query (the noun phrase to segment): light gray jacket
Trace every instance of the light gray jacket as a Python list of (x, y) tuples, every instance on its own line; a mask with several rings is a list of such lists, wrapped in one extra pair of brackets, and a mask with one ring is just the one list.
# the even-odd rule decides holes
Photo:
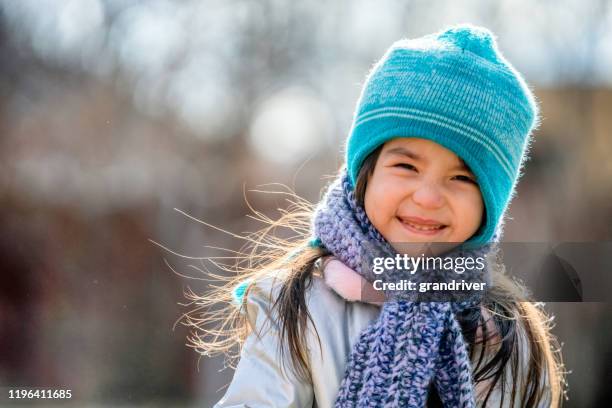
[[(279, 280), (273, 283), (273, 278), (267, 278), (257, 283), (256, 287), (251, 290), (247, 298), (247, 316), (261, 336), (251, 333), (244, 344), (239, 362), (232, 381), (223, 398), (213, 408), (271, 408), (333, 407), (344, 374), (347, 361), (351, 351), (360, 334), (380, 313), (380, 307), (369, 303), (346, 301), (325, 284), (321, 271), (317, 269), (311, 285), (306, 294), (306, 303), (315, 325), (321, 341), (321, 349), (310, 323), (306, 342), (309, 352), (312, 382), (307, 382), (297, 379), (290, 369), (281, 369), (278, 354), (279, 340), (279, 329), (276, 318), (270, 313), (271, 299), (277, 293)], [(489, 399), (488, 407), (499, 407), (499, 391)]]

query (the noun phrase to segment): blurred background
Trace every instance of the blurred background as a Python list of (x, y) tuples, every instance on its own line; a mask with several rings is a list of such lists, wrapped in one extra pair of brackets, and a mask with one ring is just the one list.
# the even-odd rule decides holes
[[(510, 209), (505, 241), (612, 241), (612, 5), (610, 1), (478, 0), (292, 2), (273, 0), (176, 1), (88, 0), (5, 0), (0, 3), (0, 387), (3, 393), (0, 405), (8, 405), (8, 388), (47, 387), (72, 390), (74, 406), (210, 406), (220, 399), (233, 373), (220, 358), (203, 358), (185, 345), (188, 329), (177, 322), (185, 311), (183, 291), (188, 288), (197, 293), (207, 290), (190, 257), (211, 256), (215, 251), (205, 245), (237, 249), (245, 243), (189, 218), (186, 214), (238, 234), (264, 227), (246, 216), (250, 211), (246, 202), (275, 219), (287, 204), (282, 196), (252, 192), (280, 182), (311, 202), (318, 201), (321, 189), (342, 162), (341, 149), (366, 72), (394, 40), (435, 32), (448, 24), (467, 22), (486, 26), (498, 35), (500, 49), (534, 88), (544, 114), (517, 196)], [(612, 307), (603, 303), (550, 303), (547, 307), (556, 317), (555, 334), (560, 338), (569, 375), (569, 407), (597, 407), (612, 402)], [(181, 255), (174, 255), (152, 240)]]

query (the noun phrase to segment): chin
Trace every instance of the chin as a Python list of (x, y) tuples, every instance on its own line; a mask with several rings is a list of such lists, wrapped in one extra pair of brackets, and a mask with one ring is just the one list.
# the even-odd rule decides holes
[(395, 247), (403, 246), (402, 250), (397, 252), (406, 252), (406, 248), (411, 249), (413, 246), (409, 244), (414, 244), (414, 248), (423, 248), (423, 244), (433, 243), (438, 242), (447, 242), (443, 237), (425, 237), (415, 236), (408, 234), (402, 233), (404, 234), (397, 234), (396, 237), (398, 238), (390, 242), (397, 244), (393, 246)]
[(453, 242), (450, 236), (446, 233), (438, 234), (433, 236), (429, 236), (425, 235), (405, 233), (403, 230), (402, 233), (395, 235), (402, 238), (394, 242), (404, 243), (427, 243), (438, 242), (442, 243), (449, 242)]

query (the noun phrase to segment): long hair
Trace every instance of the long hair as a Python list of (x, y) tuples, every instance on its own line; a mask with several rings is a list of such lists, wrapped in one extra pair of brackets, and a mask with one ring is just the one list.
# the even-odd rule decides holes
[[(279, 353), (280, 361), (289, 365), (299, 378), (309, 381), (311, 377), (305, 337), (309, 320), (314, 325), (307, 308), (306, 293), (312, 280), (316, 261), (329, 254), (327, 250), (307, 246), (314, 205), (290, 192), (290, 206), (279, 219), (273, 220), (252, 209), (260, 220), (268, 224), (266, 228), (247, 237), (246, 250), (239, 251), (233, 264), (215, 262), (218, 267), (233, 273), (233, 277), (214, 275), (224, 283), (205, 294), (198, 294), (188, 291), (185, 295), (195, 307), (183, 316), (186, 324), (191, 330), (188, 344), (202, 355), (226, 354), (231, 366), (247, 336), (254, 331), (245, 312), (250, 289), (260, 279), (271, 275), (280, 280), (278, 293), (270, 308), (278, 319), (280, 342)], [(502, 404), (509, 393), (512, 405), (519, 401), (521, 406), (538, 406), (545, 403), (552, 407), (560, 407), (564, 393), (564, 373), (558, 341), (551, 333), (552, 321), (539, 303), (525, 302), (525, 289), (507, 276), (501, 263), (493, 261), (491, 267), (493, 285), (487, 293), (480, 306), (457, 315), (473, 362), (474, 380), (479, 399), (485, 407), (497, 386), (501, 392)], [(382, 145), (366, 158), (357, 177), (355, 195), (358, 203), (363, 205), (367, 183), (373, 172), (381, 150)], [(250, 280), (239, 307), (235, 305), (232, 291), (236, 285), (246, 279)], [(429, 394), (428, 407), (443, 406), (433, 386)], [(279, 238), (275, 233), (281, 227), (295, 233), (289, 238)]]

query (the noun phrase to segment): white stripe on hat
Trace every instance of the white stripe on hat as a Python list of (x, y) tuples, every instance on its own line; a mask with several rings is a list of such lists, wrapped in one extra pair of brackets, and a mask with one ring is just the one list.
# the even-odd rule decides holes
[[(372, 110), (359, 118), (355, 124), (355, 128), (369, 121), (383, 117), (401, 117), (411, 119), (419, 119), (454, 131), (472, 139), (485, 147), (496, 158), (512, 181), (514, 178), (512, 168), (514, 167), (496, 144), (492, 143), (484, 134), (464, 124), (443, 116), (429, 112), (411, 108), (389, 107)], [(408, 112), (406, 113), (398, 113), (400, 112)]]

